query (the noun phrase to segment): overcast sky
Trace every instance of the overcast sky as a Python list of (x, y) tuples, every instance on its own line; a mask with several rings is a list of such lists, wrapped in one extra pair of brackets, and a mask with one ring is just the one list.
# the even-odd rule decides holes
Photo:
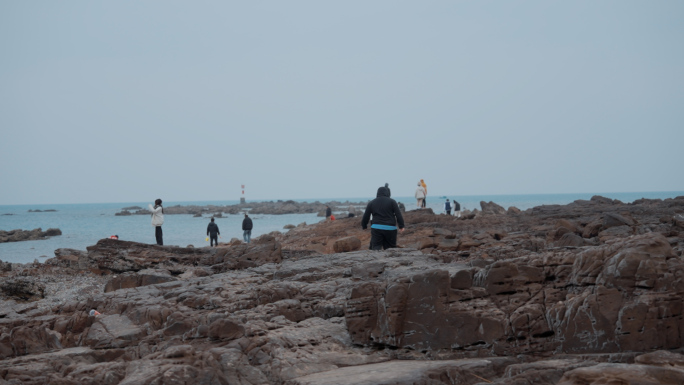
[(378, 186), (388, 182), (395, 196), (412, 196), (418, 179), (425, 178), (430, 195), (448, 195), (662, 191), (684, 191), (684, 1), (671, 1), (323, 1), (162, 1), (2, 1), (0, 10), (0, 204), (115, 202), (227, 200), (237, 199), (244, 183), (248, 199), (373, 197)]

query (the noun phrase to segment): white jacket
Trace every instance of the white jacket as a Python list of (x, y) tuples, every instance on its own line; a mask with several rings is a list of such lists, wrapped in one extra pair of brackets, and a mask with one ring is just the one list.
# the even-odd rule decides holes
[(425, 198), (426, 194), (425, 190), (422, 186), (418, 186), (415, 193), (415, 198), (417, 199), (421, 199)]
[(150, 211), (152, 211), (152, 221), (151, 219), (152, 226), (158, 227), (163, 225), (164, 220), (164, 216), (162, 211), (162, 207), (160, 206), (155, 209), (153, 205), (149, 204), (148, 206)]

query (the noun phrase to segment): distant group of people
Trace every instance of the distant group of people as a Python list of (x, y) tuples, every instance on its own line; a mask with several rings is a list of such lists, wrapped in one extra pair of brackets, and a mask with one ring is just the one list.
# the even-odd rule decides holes
[[(391, 198), (391, 192), (387, 183), (385, 186), (378, 189), (375, 199), (368, 203), (361, 222), (362, 229), (366, 230), (370, 221), (371, 233), (370, 249), (377, 250), (392, 248), (397, 247), (397, 236), (398, 232), (403, 232), (404, 228), (404, 222), (399, 205), (395, 200)], [(417, 184), (415, 195), (417, 202), (417, 207), (421, 209), (426, 207), (427, 187), (425, 182), (422, 178)], [(459, 203), (455, 199), (453, 203), (447, 198), (444, 204), (444, 212), (450, 216), (453, 208), (454, 216), (460, 217), (461, 213), (461, 208)]]
[[(415, 197), (417, 201), (417, 208), (426, 208), (427, 188), (426, 184), (422, 178), (417, 184), (417, 187), (415, 193)], [(444, 211), (447, 215), (451, 215), (451, 211), (453, 207), (454, 212), (454, 216), (460, 217), (461, 211), (460, 205), (455, 199), (452, 204), (447, 197), (445, 204), (444, 205)]]
[[(376, 198), (369, 202), (364, 212), (361, 224), (362, 229), (366, 230), (370, 222), (371, 234), (370, 249), (377, 250), (397, 247), (397, 234), (404, 231), (404, 222), (400, 206), (391, 196), (390, 187), (386, 182), (383, 187), (378, 188)], [(149, 203), (149, 208), (152, 213), (152, 225), (155, 229), (155, 237), (158, 245), (163, 245), (163, 238), (162, 227), (164, 220), (164, 212), (161, 199), (156, 199), (153, 205)], [(421, 209), (426, 207), (427, 187), (425, 182), (422, 178), (417, 184), (415, 195), (417, 202), (417, 207)], [(212, 217), (210, 222), (207, 227), (207, 234), (209, 238), (211, 247), (218, 246), (219, 228)], [(250, 243), (253, 226), (251, 218), (246, 213), (242, 223), (243, 239), (245, 243)], [(444, 211), (448, 216), (454, 210), (454, 216), (461, 217), (461, 205), (455, 200), (451, 201), (447, 198), (444, 204)], [(334, 220), (331, 207), (326, 206), (325, 214), (326, 220)], [(355, 209), (350, 205), (350, 217), (354, 217)]]
[(444, 210), (447, 215), (451, 215), (451, 211), (453, 207), (454, 212), (453, 216), (460, 217), (461, 215), (461, 208), (459, 203), (455, 200), (453, 200), (453, 206), (447, 197), (445, 204), (444, 205)]
[[(153, 227), (155, 227), (155, 236), (157, 245), (163, 245), (163, 237), (162, 226), (164, 222), (164, 212), (161, 199), (155, 199), (154, 206), (150, 203), (148, 206), (151, 212), (151, 222)], [(220, 234), (219, 226), (215, 223), (215, 219), (212, 217), (207, 227), (207, 235), (210, 241), (210, 246), (213, 247), (218, 245), (218, 238)], [(243, 237), (244, 243), (251, 243), (251, 232), (253, 228), (253, 224), (251, 219), (246, 212), (242, 223)], [(118, 236), (112, 236), (112, 238), (118, 239)]]

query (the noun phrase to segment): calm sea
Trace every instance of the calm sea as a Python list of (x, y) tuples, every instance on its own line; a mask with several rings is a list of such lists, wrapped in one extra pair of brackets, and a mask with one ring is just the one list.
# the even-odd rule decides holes
[[(85, 250), (87, 246), (93, 245), (100, 239), (116, 234), (120, 239), (146, 243), (155, 243), (154, 231), (148, 215), (115, 216), (123, 207), (132, 206), (147, 207), (147, 202), (126, 203), (29, 205), (0, 205), (0, 230), (21, 229), (25, 230), (59, 228), (63, 234), (46, 240), (0, 243), (0, 260), (11, 262), (28, 263), (37, 260), (42, 262), (48, 257), (53, 257), (55, 249), (66, 248)], [(684, 191), (674, 192), (611, 193), (515, 195), (468, 196), (447, 196), (451, 200), (456, 199), (464, 209), (480, 208), (479, 201), (493, 201), (506, 208), (514, 206), (522, 210), (541, 205), (566, 204), (578, 199), (589, 199), (594, 195), (600, 195), (628, 203), (640, 198), (663, 199), (684, 195)], [(209, 245), (205, 238), (209, 217), (195, 218), (190, 215), (166, 215), (163, 227), (165, 245), (204, 247)], [(297, 225), (303, 222), (309, 224), (318, 222), (324, 219), (316, 214), (292, 214), (288, 215), (252, 215), (254, 226), (252, 237), (275, 231), (284, 231), (283, 226), (290, 224)], [(222, 237), (219, 241), (228, 242), (232, 237), (242, 238), (241, 226), (243, 215), (227, 215), (216, 219)], [(198, 201), (194, 202), (165, 202), (166, 207), (177, 205), (232, 205), (238, 201)], [(436, 212), (442, 212), (445, 198), (430, 195), (426, 204)], [(357, 202), (366, 202), (370, 197), (360, 198), (343, 198), (298, 200), (327, 202), (331, 200)], [(416, 208), (415, 201), (412, 197), (392, 197), (406, 205), (408, 211)], [(27, 212), (31, 210), (43, 210), (55, 209), (57, 212)]]

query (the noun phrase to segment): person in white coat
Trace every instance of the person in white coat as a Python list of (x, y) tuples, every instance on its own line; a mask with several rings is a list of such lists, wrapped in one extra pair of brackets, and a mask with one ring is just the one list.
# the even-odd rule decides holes
[(155, 205), (149, 204), (148, 206), (152, 214), (152, 218), (151, 222), (155, 229), (155, 233), (156, 241), (158, 245), (163, 245), (163, 240), (162, 227), (164, 220), (162, 201), (161, 199), (155, 199)]
[(422, 208), (422, 203), (425, 198), (426, 194), (426, 190), (425, 189), (422, 185), (420, 181), (417, 185), (418, 186), (415, 192), (415, 197), (417, 200), (417, 206), (418, 208)]

